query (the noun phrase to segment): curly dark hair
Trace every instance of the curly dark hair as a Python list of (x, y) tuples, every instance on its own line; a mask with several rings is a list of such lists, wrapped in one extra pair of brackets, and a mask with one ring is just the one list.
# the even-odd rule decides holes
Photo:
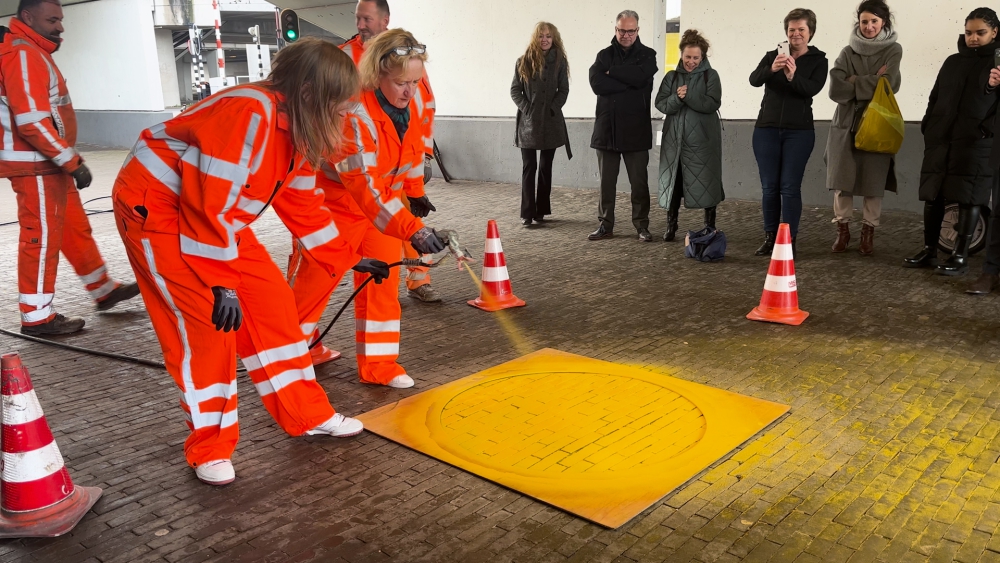
[(706, 58), (710, 46), (709, 42), (702, 36), (698, 30), (694, 29), (689, 29), (684, 32), (680, 41), (679, 48), (682, 53), (686, 47), (693, 46), (700, 48), (702, 52), (702, 56)]
[(884, 0), (865, 0), (858, 6), (856, 14), (859, 19), (862, 13), (868, 12), (876, 16), (883, 21), (883, 27), (887, 32), (891, 32), (892, 28), (892, 22), (893, 16), (888, 6)]
[(995, 29), (1000, 28), (1000, 18), (998, 18), (997, 12), (989, 8), (981, 7), (972, 11), (966, 19), (966, 22), (977, 19), (983, 20), (990, 28)]

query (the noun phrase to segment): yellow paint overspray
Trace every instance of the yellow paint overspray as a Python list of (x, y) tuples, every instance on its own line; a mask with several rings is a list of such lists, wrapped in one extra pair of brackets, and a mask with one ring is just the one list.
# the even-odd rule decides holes
[[(519, 328), (507, 314), (505, 310), (500, 310), (493, 313), (501, 329), (505, 334), (518, 353), (523, 356), (534, 352), (535, 348), (529, 344), (522, 334)], [(476, 274), (473, 272), (471, 267), (464, 265), (463, 269), (467, 271), (480, 293), (481, 298), (486, 301), (491, 301), (495, 298), (489, 292), (484, 290), (483, 284)]]

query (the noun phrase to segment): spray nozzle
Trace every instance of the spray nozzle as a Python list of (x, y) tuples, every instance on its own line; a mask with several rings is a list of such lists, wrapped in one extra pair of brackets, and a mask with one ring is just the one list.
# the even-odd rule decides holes
[(464, 262), (475, 262), (475, 260), (469, 252), (460, 245), (458, 233), (453, 230), (436, 230), (435, 228), (434, 233), (447, 246), (443, 250), (437, 253), (423, 256), (419, 259), (420, 265), (434, 267), (450, 255), (454, 257), (458, 264), (459, 269), (462, 270)]

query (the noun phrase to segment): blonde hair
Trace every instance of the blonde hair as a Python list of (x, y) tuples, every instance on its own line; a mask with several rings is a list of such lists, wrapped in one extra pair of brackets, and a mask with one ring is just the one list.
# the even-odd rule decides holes
[(339, 106), (357, 95), (359, 91), (359, 76), (351, 58), (332, 43), (321, 39), (308, 37), (295, 42), (279, 51), (272, 64), (268, 87), (284, 96), (284, 109), (290, 122), (293, 143), (297, 151), (316, 167), (335, 154), (342, 141), (342, 119), (338, 112)]
[(364, 55), (358, 65), (362, 88), (366, 90), (373, 90), (377, 89), (382, 72), (392, 76), (401, 74), (410, 60), (417, 59), (423, 62), (427, 61), (427, 52), (419, 54), (412, 52), (401, 56), (395, 53), (394, 49), (400, 47), (412, 47), (419, 44), (412, 34), (402, 29), (391, 29), (380, 34), (366, 43)]
[(552, 34), (552, 49), (556, 49), (557, 65), (564, 64), (569, 76), (569, 64), (559, 31), (553, 24), (543, 21), (536, 24), (532, 38), (525, 53), (520, 59), (518, 66), (518, 73), (523, 83), (540, 75), (543, 69), (546, 54), (542, 49), (539, 37), (545, 29)]

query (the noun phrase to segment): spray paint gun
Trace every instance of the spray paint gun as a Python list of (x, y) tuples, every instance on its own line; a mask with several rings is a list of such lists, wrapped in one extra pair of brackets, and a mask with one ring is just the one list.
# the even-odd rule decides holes
[(453, 256), (458, 264), (458, 269), (462, 271), (464, 262), (475, 263), (476, 261), (470, 253), (460, 244), (458, 233), (453, 230), (439, 230), (435, 229), (434, 233), (445, 245), (445, 249), (435, 254), (424, 255), (417, 259), (403, 259), (403, 264), (407, 266), (420, 266), (435, 267), (446, 258), (450, 255)]

